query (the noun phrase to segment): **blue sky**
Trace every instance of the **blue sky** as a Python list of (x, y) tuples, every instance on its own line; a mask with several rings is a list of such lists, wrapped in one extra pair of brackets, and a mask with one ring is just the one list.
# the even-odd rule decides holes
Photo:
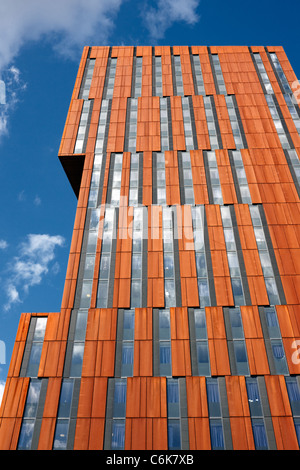
[(76, 200), (57, 156), (60, 141), (82, 50), (87, 45), (283, 45), (298, 78), (300, 75), (300, 64), (298, 30), (299, 6), (297, 2), (261, 1), (255, 0), (251, 2), (199, 0), (163, 0), (139, 1), (127, 0), (53, 0), (47, 3), (36, 0), (11, 0), (0, 5), (0, 79), (5, 85), (5, 94), (0, 86), (0, 338), (6, 349), (5, 359), (0, 356), (0, 398), (5, 381), (21, 312), (59, 312), (76, 208)]

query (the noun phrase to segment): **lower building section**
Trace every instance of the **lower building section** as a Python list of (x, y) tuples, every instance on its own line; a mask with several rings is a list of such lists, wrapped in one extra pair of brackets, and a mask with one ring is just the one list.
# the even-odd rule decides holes
[(66, 310), (59, 313), (22, 315), (13, 353), (1, 410), (0, 433), (0, 449), (58, 450), (62, 449), (95, 450), (298, 450), (300, 440), (300, 382), (298, 349), (292, 333), (286, 326), (294, 322), (296, 306), (242, 306), (238, 307), (173, 308), (165, 309), (108, 309)]

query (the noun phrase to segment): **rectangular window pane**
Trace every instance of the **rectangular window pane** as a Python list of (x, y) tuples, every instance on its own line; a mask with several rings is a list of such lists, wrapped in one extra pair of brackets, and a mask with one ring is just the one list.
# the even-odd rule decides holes
[(140, 280), (135, 280), (131, 282), (131, 300), (130, 305), (131, 303), (131, 308), (137, 308), (141, 307), (142, 284), (142, 281)]
[(160, 352), (160, 375), (163, 376), (170, 376), (172, 375), (171, 366), (171, 347), (170, 342), (166, 342), (160, 341), (160, 346), (159, 344)]
[(81, 375), (82, 366), (84, 350), (84, 343), (74, 343), (73, 348), (71, 363), (70, 374), (71, 377), (80, 377)]
[(214, 417), (221, 416), (220, 400), (219, 393), (218, 383), (217, 379), (206, 379), (207, 397), (208, 402), (209, 414), (210, 417)]
[(244, 341), (233, 341), (235, 355), (238, 375), (249, 375), (249, 370), (247, 354), (245, 343)]
[(30, 377), (37, 377), (38, 373), (41, 355), (43, 343), (37, 342), (33, 343), (32, 344), (28, 365), (26, 375)]
[(196, 344), (197, 355), (198, 369), (198, 375), (203, 376), (205, 376), (210, 375), (209, 354), (208, 346), (207, 341), (197, 341)]
[(236, 308), (230, 308), (229, 311), (230, 320), (232, 335), (234, 339), (240, 338), (244, 338), (244, 335), (242, 321), (240, 309)]
[(212, 450), (223, 450), (224, 448), (224, 442), (223, 429), (222, 422), (223, 421), (214, 419), (215, 420), (210, 420), (210, 428), (211, 442), (211, 446)]
[(264, 423), (263, 419), (259, 419), (257, 418), (252, 420), (253, 435), (255, 444), (255, 449), (258, 450), (268, 450), (268, 444), (266, 432)]
[(43, 341), (45, 333), (47, 322), (47, 317), (42, 318), (40, 317), (38, 318), (37, 319), (34, 334), (33, 341)]
[(133, 340), (134, 338), (134, 331), (135, 313), (133, 309), (131, 310), (124, 310), (124, 314), (123, 331), (123, 340)]
[(168, 449), (176, 450), (177, 449), (181, 449), (180, 422), (179, 420), (173, 419), (169, 419), (168, 422)]
[(120, 450), (124, 449), (125, 439), (125, 420), (120, 420), (122, 419), (115, 420), (114, 418), (112, 426), (112, 435), (111, 448), (114, 450)]
[(258, 385), (256, 378), (246, 378), (246, 385), (248, 397), (248, 400), (250, 411), (251, 416), (262, 416), (262, 410), (260, 397)]
[(286, 384), (288, 393), (293, 415), (298, 416), (300, 416), (300, 392), (298, 383), (296, 377), (286, 377)]
[(65, 419), (58, 419), (57, 421), (54, 439), (53, 449), (56, 450), (62, 450), (66, 449), (67, 445), (68, 432), (69, 424), (69, 420)]
[(180, 416), (179, 395), (179, 384), (177, 379), (167, 379), (167, 393), (168, 417), (178, 417)]
[(195, 322), (195, 331), (196, 339), (205, 339), (207, 338), (206, 319), (205, 314), (205, 310), (203, 309), (196, 309), (194, 310)]
[(133, 374), (133, 355), (134, 349), (133, 342), (125, 342), (123, 343), (122, 352), (122, 358), (121, 375), (125, 377), (126, 376), (132, 376)]
[(271, 340), (271, 347), (275, 364), (276, 372), (278, 374), (288, 374), (288, 369), (286, 361), (285, 353), (284, 348), (282, 342), (282, 340)]
[(18, 444), (18, 449), (21, 450), (30, 450), (31, 446), (34, 427), (35, 421), (34, 419), (25, 419), (27, 420), (23, 420), (20, 432)]
[(114, 392), (113, 413), (113, 417), (117, 418), (120, 417), (124, 417), (126, 413), (126, 394), (127, 388), (126, 379), (116, 379), (115, 381), (114, 388)]
[(57, 416), (60, 418), (66, 418), (70, 416), (72, 399), (73, 393), (74, 381), (71, 379), (63, 379), (62, 385), (61, 388), (60, 399), (59, 403), (58, 414)]
[(39, 380), (31, 380), (30, 383), (26, 400), (26, 403), (23, 415), (24, 418), (32, 418), (36, 416), (39, 398), (41, 387), (41, 381)]
[(161, 340), (166, 339), (170, 339), (170, 314), (169, 310), (165, 309), (167, 310), (159, 310), (159, 339)]

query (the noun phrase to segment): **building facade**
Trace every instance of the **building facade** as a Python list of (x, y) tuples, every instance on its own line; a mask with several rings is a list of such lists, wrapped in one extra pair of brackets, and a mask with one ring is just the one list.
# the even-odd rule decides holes
[(13, 351), (0, 413), (0, 449), (157, 450), (257, 449), (299, 450), (300, 425), (300, 110), (292, 90), (296, 77), (282, 47), (252, 47), (159, 46), (155, 47), (86, 47), (83, 52), (59, 151), (59, 157), (78, 200), (60, 313), (22, 313)]

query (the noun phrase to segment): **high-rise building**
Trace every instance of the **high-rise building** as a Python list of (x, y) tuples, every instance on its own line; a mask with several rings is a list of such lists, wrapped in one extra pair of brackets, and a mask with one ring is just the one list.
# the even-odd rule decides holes
[(150, 450), (249, 449), (300, 449), (300, 110), (292, 90), (296, 77), (282, 47), (158, 47), (86, 47), (83, 52), (59, 151), (59, 159), (78, 198), (78, 202), (60, 313), (22, 313), (11, 360), (0, 415), (0, 449), (146, 449)]

